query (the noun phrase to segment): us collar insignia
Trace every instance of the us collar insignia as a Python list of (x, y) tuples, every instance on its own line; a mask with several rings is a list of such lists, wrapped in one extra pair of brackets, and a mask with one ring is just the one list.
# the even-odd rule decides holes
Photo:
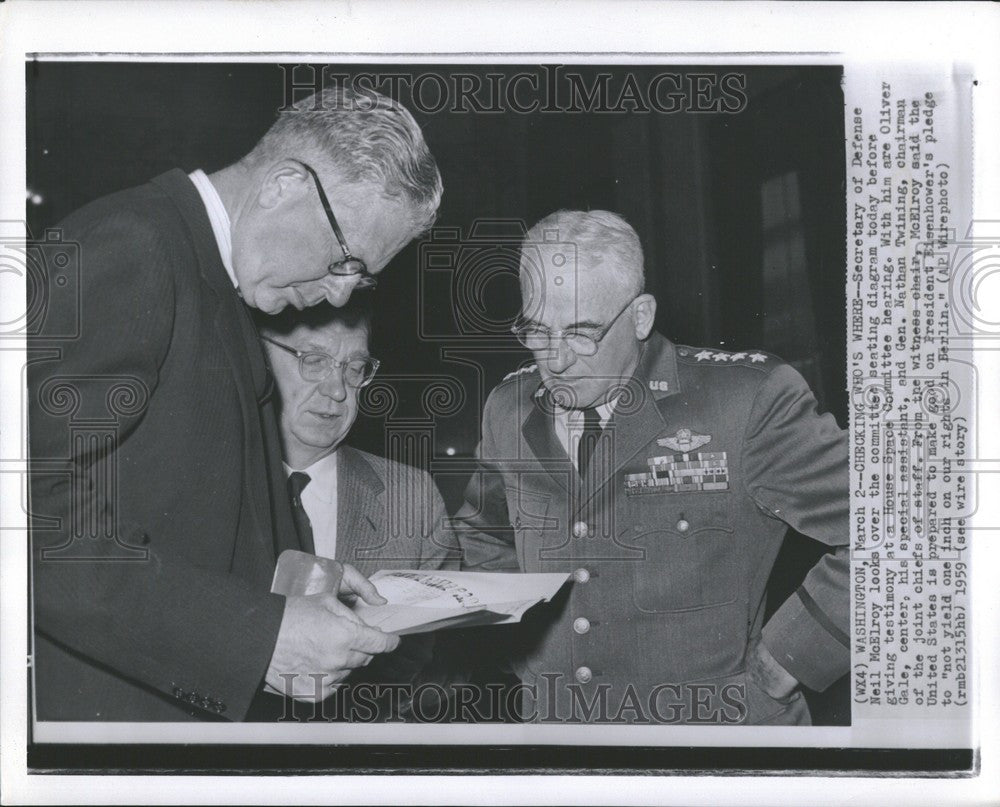
[(667, 381), (661, 380), (650, 380), (648, 383), (650, 390), (655, 391), (667, 392), (669, 388), (669, 385)]
[(689, 428), (680, 428), (675, 435), (662, 438), (657, 440), (658, 445), (662, 446), (674, 451), (682, 453), (686, 453), (694, 451), (710, 442), (713, 436), (693, 433)]

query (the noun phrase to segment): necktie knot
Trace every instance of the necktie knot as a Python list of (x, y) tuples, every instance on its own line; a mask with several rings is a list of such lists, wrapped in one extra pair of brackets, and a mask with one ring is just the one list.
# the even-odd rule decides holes
[(301, 500), (301, 494), (311, 480), (308, 474), (301, 472), (292, 472), (288, 478), (288, 483), (289, 495), (293, 502), (298, 506)]
[(592, 407), (581, 409), (583, 416), (583, 426), (585, 430), (601, 428), (601, 417), (596, 408)]
[(313, 554), (315, 552), (313, 538), (313, 533), (310, 520), (301, 500), (302, 492), (311, 480), (308, 474), (301, 472), (292, 472), (288, 478), (288, 491), (292, 509), (292, 513), (298, 538), (303, 551)]

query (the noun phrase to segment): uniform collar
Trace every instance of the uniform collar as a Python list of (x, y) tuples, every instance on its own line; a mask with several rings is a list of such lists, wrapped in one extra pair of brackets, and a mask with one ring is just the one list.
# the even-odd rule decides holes
[[(582, 425), (583, 414), (583, 410), (575, 409), (565, 409), (553, 402), (556, 416), (567, 418), (567, 422), (576, 425)], [(606, 402), (595, 408), (600, 418), (602, 427), (611, 419), (616, 405), (621, 396), (620, 395), (611, 401)]]
[(670, 341), (657, 332), (653, 332), (645, 342), (634, 377), (644, 387), (645, 393), (651, 394), (656, 401), (681, 391), (677, 369), (676, 348)]
[[(672, 342), (657, 332), (652, 332), (641, 348), (638, 364), (631, 378), (645, 390), (641, 394), (652, 394), (655, 401), (680, 392), (680, 383), (677, 370), (676, 349)], [(552, 400), (543, 382), (539, 381), (532, 397), (537, 406), (550, 413), (562, 411)], [(620, 397), (610, 404), (605, 404), (598, 408), (603, 420), (605, 419), (604, 407), (609, 407), (606, 414), (610, 415), (619, 401)]]

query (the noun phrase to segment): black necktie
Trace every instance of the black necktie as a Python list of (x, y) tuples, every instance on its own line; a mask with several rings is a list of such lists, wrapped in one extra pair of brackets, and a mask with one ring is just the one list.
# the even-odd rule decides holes
[(301, 472), (292, 472), (288, 478), (288, 489), (295, 525), (302, 551), (315, 555), (315, 550), (313, 538), (313, 533), (310, 520), (301, 500), (301, 494), (310, 481), (310, 477), (306, 474)]
[(595, 407), (581, 410), (583, 414), (583, 428), (578, 445), (577, 454), (577, 468), (581, 477), (585, 476), (591, 459), (602, 432), (601, 418)]

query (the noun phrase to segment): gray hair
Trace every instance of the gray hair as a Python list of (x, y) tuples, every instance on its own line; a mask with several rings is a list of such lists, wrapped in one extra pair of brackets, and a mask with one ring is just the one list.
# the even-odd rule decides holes
[(388, 198), (404, 197), (412, 205), (415, 231), (427, 230), (434, 221), (443, 190), (441, 177), (436, 163), (425, 142), (420, 128), (408, 110), (398, 102), (371, 89), (358, 90), (338, 83), (296, 103), (280, 112), (277, 120), (242, 162), (254, 168), (287, 157), (313, 160), (332, 169), (348, 184), (377, 184)]
[(568, 243), (575, 246), (579, 270), (586, 272), (604, 272), (632, 297), (642, 294), (645, 286), (644, 256), (639, 236), (623, 217), (612, 212), (601, 210), (585, 211), (559, 210), (543, 218), (529, 230), (524, 240), (525, 248), (544, 243)]

